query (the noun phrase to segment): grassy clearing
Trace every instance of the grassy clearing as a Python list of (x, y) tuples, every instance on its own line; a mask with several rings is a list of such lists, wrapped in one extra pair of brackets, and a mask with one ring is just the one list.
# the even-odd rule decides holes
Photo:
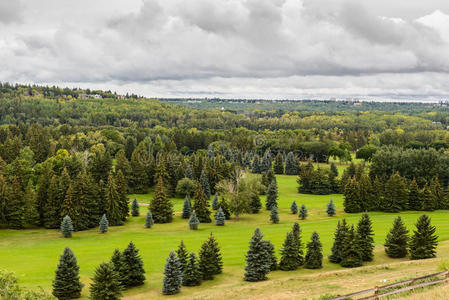
[[(395, 260), (386, 257), (381, 246), (396, 214), (375, 213), (371, 214), (374, 225), (376, 248), (375, 260), (364, 267), (352, 270), (343, 269), (325, 260), (323, 270), (301, 270), (290, 272), (277, 271), (270, 274), (270, 281), (249, 284), (242, 281), (244, 262), (249, 240), (255, 228), (260, 227), (266, 238), (272, 240), (278, 252), (287, 233), (295, 221), (299, 222), (303, 231), (303, 242), (308, 241), (312, 232), (316, 231), (320, 234), (325, 256), (329, 254), (337, 221), (344, 217), (351, 223), (357, 223), (360, 214), (344, 214), (342, 208), (343, 195), (320, 196), (297, 194), (296, 176), (277, 176), (279, 189), (280, 224), (273, 225), (269, 223), (269, 213), (264, 210), (258, 215), (243, 215), (239, 221), (229, 220), (225, 227), (218, 227), (212, 224), (200, 224), (199, 231), (190, 231), (186, 221), (180, 218), (183, 199), (173, 199), (175, 210), (174, 222), (169, 224), (157, 224), (151, 229), (143, 228), (145, 207), (141, 207), (141, 216), (129, 219), (125, 226), (110, 228), (110, 232), (101, 236), (96, 229), (75, 233), (73, 239), (64, 239), (57, 230), (34, 229), (18, 231), (12, 230), (0, 230), (0, 268), (14, 271), (20, 278), (20, 283), (31, 288), (39, 286), (50, 289), (58, 258), (66, 245), (71, 247), (79, 261), (82, 281), (88, 285), (96, 266), (104, 261), (108, 261), (115, 248), (123, 249), (131, 239), (138, 247), (143, 258), (148, 279), (144, 286), (126, 291), (126, 296), (130, 299), (152, 299), (160, 297), (163, 266), (169, 251), (176, 248), (182, 238), (189, 250), (197, 252), (201, 244), (212, 231), (216, 236), (222, 249), (225, 267), (224, 274), (211, 281), (205, 282), (201, 287), (183, 288), (182, 293), (174, 298), (201, 299), (222, 299), (231, 297), (237, 299), (246, 299), (263, 295), (264, 299), (280, 299), (314, 297), (328, 293), (343, 293), (361, 289), (378, 284), (380, 279), (396, 280), (401, 278), (435, 272), (443, 257), (449, 254), (449, 232), (448, 211), (438, 211), (429, 213), (442, 243), (439, 249), (438, 259), (411, 262), (405, 259)], [(309, 218), (303, 222), (289, 212), (290, 203), (294, 200), (300, 205), (304, 203), (309, 210)], [(400, 214), (410, 230), (414, 224), (421, 212), (404, 212)], [(331, 196), (336, 204), (338, 211), (336, 217), (326, 217), (325, 208)], [(139, 202), (149, 202), (151, 194), (137, 195)], [(88, 287), (83, 289), (83, 297), (88, 298)]]

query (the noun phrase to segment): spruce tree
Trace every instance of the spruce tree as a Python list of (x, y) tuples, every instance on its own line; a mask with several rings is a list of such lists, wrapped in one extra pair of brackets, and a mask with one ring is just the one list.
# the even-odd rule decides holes
[(145, 228), (150, 228), (154, 225), (154, 221), (152, 215), (150, 211), (148, 211), (145, 219)]
[(70, 248), (66, 247), (64, 251), (59, 260), (59, 263), (55, 272), (55, 278), (52, 284), (53, 290), (52, 294), (59, 299), (71, 299), (80, 298), (83, 285), (80, 281), (79, 272), (79, 268), (76, 257)]
[(416, 230), (414, 230), (409, 244), (410, 250), (410, 259), (421, 259), (432, 258), (436, 256), (436, 248), (438, 244), (438, 237), (435, 233), (436, 227), (431, 225), (431, 220), (428, 216), (424, 214), (418, 220), (416, 224)]
[(335, 177), (338, 177), (339, 174), (338, 169), (334, 163), (331, 163), (330, 168), (330, 170)]
[(198, 228), (198, 224), (199, 226), (200, 222), (197, 217), (195, 211), (193, 211), (190, 217), (189, 222), (189, 228), (192, 230), (197, 230)]
[(414, 177), (409, 187), (409, 194), (408, 198), (409, 204), (409, 209), (412, 210), (421, 210), (422, 206), (421, 204), (420, 191), (417, 183), (415, 178)]
[(350, 229), (346, 232), (343, 244), (341, 260), (340, 265), (343, 267), (349, 267), (349, 268), (362, 266), (363, 262), (361, 253), (357, 234), (354, 229), (353, 224)]
[(408, 207), (408, 189), (404, 178), (400, 176), (398, 172), (392, 175), (385, 185), (385, 189), (384, 202), (383, 209), (388, 212), (398, 212), (402, 210), (406, 210)]
[(434, 207), (435, 211), (437, 209), (444, 209), (444, 193), (442, 188), (439, 182), (438, 177), (435, 177), (431, 182), (430, 187), (435, 200)]
[(291, 203), (290, 210), (292, 213), (292, 214), (296, 215), (298, 212), (298, 207), (296, 201), (294, 201)]
[(313, 233), (311, 237), (311, 241), (307, 244), (307, 252), (305, 258), (305, 267), (309, 269), (318, 269), (322, 268), (322, 262), (323, 258), (322, 249), (322, 245), (319, 239), (319, 237), (318, 233), (314, 232)]
[(262, 245), (266, 250), (269, 255), (270, 259), (270, 271), (272, 271), (276, 270), (278, 266), (275, 252), (275, 248), (273, 244), (270, 241), (266, 240), (262, 240), (261, 243)]
[(211, 223), (212, 221), (210, 215), (211, 213), (209, 209), (209, 204), (207, 199), (200, 184), (198, 182), (197, 184), (197, 188), (195, 194), (195, 199), (193, 207), (193, 209), (195, 212), (198, 219), (201, 223)]
[(374, 256), (373, 249), (374, 251), (374, 241), (373, 236), (374, 236), (371, 219), (370, 219), (368, 214), (364, 213), (358, 223), (357, 229), (357, 233), (360, 251), (361, 251), (362, 261), (372, 261)]
[(217, 226), (224, 226), (225, 224), (225, 215), (221, 207), (220, 207), (215, 215), (216, 223)]
[[(25, 191), (24, 200), (25, 204), (24, 213), (24, 220), (26, 224), (34, 226), (38, 226), (40, 221), (40, 218), (37, 204), (36, 199), (36, 193), (31, 179), (29, 181)], [(2, 219), (0, 216), (0, 220)]]
[(203, 280), (209, 280), (213, 279), (213, 275), (220, 274), (222, 271), (222, 265), (223, 265), (219, 247), (217, 242), (211, 233), (207, 241), (205, 241), (201, 247), (199, 254), (199, 264), (202, 275)]
[(188, 178), (192, 180), (195, 180), (195, 178), (193, 170), (191, 164), (187, 164), (186, 169), (185, 167), (184, 177)]
[(308, 214), (307, 208), (306, 208), (305, 204), (302, 204), (300, 208), (299, 214), (298, 215), (301, 220), (305, 220), (307, 218)]
[(167, 259), (166, 258), (166, 263), (164, 267), (164, 273), (162, 293), (166, 295), (173, 295), (179, 293), (181, 289), (182, 273), (181, 269), (181, 265), (178, 259), (173, 251), (171, 251)]
[(94, 278), (92, 278), (92, 283), (90, 287), (91, 300), (105, 300), (103, 299), (117, 300), (121, 299), (122, 293), (122, 287), (119, 279), (119, 275), (114, 269), (114, 265), (111, 263), (101, 263), (96, 269), (94, 274)]
[(355, 213), (360, 212), (362, 211), (362, 207), (360, 202), (359, 187), (358, 183), (355, 178), (349, 178), (346, 185), (344, 187), (344, 201), (343, 205), (344, 207), (344, 211), (348, 213)]
[(280, 219), (279, 218), (277, 206), (273, 206), (270, 213), (270, 221), (274, 224), (275, 224), (279, 223)]
[(182, 239), (176, 251), (176, 253), (177, 257), (180, 263), (181, 268), (181, 272), (183, 272), (184, 268), (187, 264), (188, 256), (188, 252)]
[(155, 223), (168, 223), (172, 221), (173, 217), (173, 211), (172, 204), (167, 194), (164, 184), (162, 176), (161, 175), (158, 179), (153, 198), (150, 205), (150, 210), (152, 214), (153, 219)]
[(112, 172), (108, 178), (105, 197), (106, 205), (105, 211), (110, 225), (113, 226), (122, 225), (123, 223), (122, 214), (122, 210), (120, 204), (120, 195), (117, 188)]
[(118, 170), (115, 175), (114, 179), (117, 190), (118, 196), (118, 206), (120, 210), (120, 215), (122, 223), (123, 222), (125, 221), (129, 214), (129, 210), (128, 195), (127, 193), (128, 189), (125, 177), (121, 170)]
[(385, 251), (388, 256), (392, 258), (402, 258), (406, 256), (408, 251), (407, 250), (408, 242), (409, 238), (408, 234), (409, 232), (405, 226), (400, 216), (398, 216), (394, 221), (393, 226), (389, 232), (386, 237), (385, 245)]
[(186, 194), (184, 201), (182, 213), (182, 218), (185, 219), (189, 219), (192, 211), (190, 197), (187, 195)]
[(345, 219), (344, 218), (342, 222), (338, 221), (336, 230), (334, 236), (334, 242), (331, 250), (331, 254), (329, 257), (329, 261), (333, 263), (340, 263), (342, 259), (343, 253), (344, 242), (345, 236), (348, 230), (347, 224)]
[(279, 269), (284, 271), (295, 270), (301, 265), (302, 259), (300, 256), (299, 247), (294, 235), (293, 232), (288, 232), (281, 251), (281, 257), (279, 265)]
[(6, 207), (6, 219), (10, 228), (17, 229), (23, 229), (25, 221), (24, 212), (25, 204), (21, 186), (20, 182), (17, 176), (14, 176), (11, 188), (9, 188), (8, 198), (8, 203)]
[(219, 206), (218, 194), (216, 192), (215, 194), (212, 201), (212, 209), (214, 210), (218, 210)]
[(107, 219), (106, 214), (103, 214), (103, 215), (100, 221), (99, 225), (99, 229), (100, 233), (107, 233), (108, 231), (109, 223)]
[(301, 236), (301, 232), (300, 225), (296, 222), (295, 222), (292, 227), (292, 232), (295, 240), (298, 246), (299, 252), (299, 265), (303, 265), (304, 261), (303, 245)]
[(250, 193), (250, 203), (249, 201), (250, 212), (254, 214), (257, 214), (260, 210), (262, 206), (260, 198), (258, 194), (254, 192)]
[(299, 166), (298, 162), (295, 157), (293, 153), (294, 152), (289, 152), (287, 155), (285, 163), (285, 174), (288, 175), (299, 175)]
[(201, 283), (202, 279), (202, 275), (198, 261), (196, 255), (192, 252), (190, 255), (186, 265), (184, 268), (182, 276), (182, 285), (185, 286), (199, 286)]
[(257, 227), (249, 243), (250, 244), (249, 249), (246, 256), (246, 264), (244, 278), (245, 281), (261, 281), (267, 279), (266, 275), (270, 272), (272, 263), (270, 254), (266, 246), (262, 242), (263, 236)]
[(435, 198), (429, 186), (427, 185), (425, 185), (420, 195), (420, 201), (422, 205), (421, 209), (424, 211), (434, 211), (435, 209), (436, 203)]
[(284, 174), (284, 170), (283, 159), (282, 155), (279, 151), (275, 158), (273, 166), (273, 171), (274, 169), (275, 174)]
[(123, 259), (123, 270), (122, 274), (125, 274), (125, 278), (123, 278), (123, 282), (126, 287), (130, 287), (142, 285), (145, 280), (143, 264), (141, 257), (138, 254), (138, 250), (135, 246), (133, 242), (130, 242), (127, 248), (123, 251), (122, 255)]
[(336, 213), (336, 208), (332, 198), (331, 198), (328, 204), (327, 203), (326, 212), (328, 215), (329, 216), (334, 216)]
[(126, 270), (125, 271), (124, 264), (123, 255), (120, 251), (119, 249), (115, 249), (110, 262), (112, 264), (114, 271), (120, 276), (118, 276), (120, 284), (124, 289), (126, 286), (127, 274), (125, 274)]
[(266, 194), (267, 194), (266, 199), (266, 209), (269, 210), (271, 210), (275, 205), (277, 208), (277, 204), (278, 194), (276, 182), (273, 180), (268, 186)]
[(62, 235), (66, 238), (71, 238), (74, 230), (71, 219), (69, 216), (65, 216), (62, 221), (61, 224), (60, 228)]
[(135, 196), (134, 197), (134, 198), (131, 205), (131, 215), (134, 217), (139, 216), (139, 205)]
[(207, 200), (208, 199), (209, 199), (211, 195), (211, 193), (209, 179), (205, 171), (203, 170), (202, 170), (199, 181), (202, 189)]
[(230, 220), (231, 218), (231, 214), (229, 206), (229, 204), (225, 198), (222, 198), (219, 203), (219, 206), (223, 211), (226, 220)]

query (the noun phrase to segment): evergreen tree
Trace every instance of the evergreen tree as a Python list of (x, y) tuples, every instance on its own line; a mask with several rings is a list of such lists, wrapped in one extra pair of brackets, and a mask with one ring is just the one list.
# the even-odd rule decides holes
[(253, 159), (251, 168), (253, 173), (260, 174), (262, 172), (261, 161), (259, 155), (256, 154)]
[(360, 202), (359, 187), (358, 183), (355, 178), (349, 178), (346, 185), (344, 188), (344, 211), (348, 213), (354, 213), (361, 212), (362, 210), (362, 206)]
[(279, 223), (280, 219), (279, 218), (277, 206), (273, 206), (270, 213), (270, 221), (274, 224), (275, 224)]
[(363, 262), (357, 234), (354, 229), (353, 224), (350, 229), (346, 232), (344, 240), (340, 265), (343, 267), (349, 267), (349, 268), (362, 266)]
[(308, 214), (308, 212), (306, 207), (303, 203), (300, 208), (299, 215), (298, 215), (301, 220), (305, 220), (307, 218)]
[(186, 194), (184, 201), (182, 214), (182, 218), (185, 219), (189, 219), (191, 214), (192, 209), (191, 206), (190, 197), (187, 195)]
[(183, 272), (184, 268), (187, 264), (188, 256), (188, 252), (182, 239), (181, 241), (176, 252), (177, 257), (180, 263), (181, 268), (181, 272)]
[(214, 210), (218, 210), (219, 206), (218, 194), (216, 192), (215, 194), (212, 201), (212, 209)]
[(217, 210), (219, 211), (215, 214), (216, 224), (218, 226), (224, 226), (225, 224), (225, 219), (226, 219), (223, 211), (221, 207)]
[(48, 190), (44, 194), (40, 187), (39, 188), (42, 197), (46, 197), (46, 200), (44, 200), (44, 208), (42, 212), (43, 223), (45, 228), (56, 228), (60, 225), (61, 219), (60, 212), (62, 199), (60, 197), (58, 182), (58, 177), (55, 175), (53, 175), (49, 183)]
[(371, 219), (370, 219), (368, 214), (364, 213), (359, 221), (357, 228), (357, 232), (359, 247), (361, 252), (362, 260), (365, 261), (372, 261), (374, 256), (373, 249), (374, 251), (374, 241), (373, 236), (374, 236)]
[(388, 256), (392, 258), (404, 258), (407, 254), (407, 249), (409, 237), (408, 234), (409, 232), (405, 226), (400, 216), (398, 216), (394, 221), (393, 226), (387, 235), (385, 243), (385, 251)]
[(198, 182), (197, 184), (197, 188), (195, 194), (195, 199), (193, 207), (193, 209), (195, 212), (198, 219), (201, 223), (211, 223), (212, 221), (210, 215), (211, 213), (209, 209), (209, 204), (207, 199), (200, 184)]
[(327, 203), (326, 212), (328, 215), (329, 216), (334, 216), (336, 213), (336, 208), (332, 198), (331, 198), (328, 204)]
[(73, 186), (69, 185), (61, 208), (61, 217), (68, 216), (70, 217), (71, 221), (73, 224), (74, 229), (78, 230), (83, 229), (83, 227), (78, 209), (80, 208), (75, 201), (75, 199), (72, 191), (72, 187)]
[(329, 261), (333, 263), (340, 263), (342, 259), (343, 255), (344, 242), (348, 229), (345, 218), (342, 222), (341, 224), (338, 220), (337, 227), (337, 228), (334, 235), (334, 242), (331, 250), (331, 254), (329, 257)]
[(131, 215), (134, 217), (139, 216), (139, 205), (135, 196), (134, 197), (134, 198), (131, 205)]
[(409, 195), (408, 199), (409, 203), (409, 208), (412, 210), (421, 210), (422, 206), (421, 204), (420, 191), (417, 183), (415, 178), (414, 177), (409, 187)]
[(319, 239), (319, 235), (315, 232), (314, 231), (311, 237), (311, 241), (307, 244), (307, 252), (305, 258), (305, 267), (309, 269), (318, 269), (322, 268), (322, 262), (323, 258), (322, 249), (322, 245)]
[(108, 220), (105, 213), (104, 215), (103, 213), (103, 215), (100, 221), (99, 225), (99, 229), (100, 233), (107, 233), (108, 231), (109, 224)]
[(202, 275), (202, 280), (209, 280), (213, 279), (213, 275), (220, 274), (222, 271), (222, 265), (223, 265), (219, 247), (217, 242), (211, 233), (208, 239), (201, 247), (199, 254), (199, 264)]
[(122, 255), (123, 259), (123, 269), (122, 274), (126, 275), (122, 279), (125, 286), (128, 287), (138, 286), (143, 284), (145, 280), (143, 264), (141, 257), (138, 254), (138, 250), (132, 242), (130, 242), (127, 248), (123, 251)]
[(281, 257), (279, 265), (279, 269), (284, 271), (295, 270), (301, 265), (302, 259), (300, 256), (299, 247), (294, 235), (293, 232), (288, 232), (281, 251)]
[(117, 300), (121, 299), (122, 293), (122, 287), (119, 280), (119, 274), (115, 271), (112, 263), (102, 263), (96, 268), (90, 289), (91, 299), (94, 300), (106, 300), (104, 299), (113, 300)]
[(126, 288), (126, 284), (127, 276), (125, 267), (124, 262), (123, 254), (121, 253), (119, 249), (115, 249), (110, 262), (112, 264), (114, 271), (118, 274), (118, 278), (121, 286), (123, 287), (121, 288)]
[(409, 244), (410, 250), (410, 259), (421, 259), (432, 258), (436, 256), (436, 248), (438, 244), (438, 237), (435, 233), (436, 227), (431, 225), (431, 220), (428, 216), (424, 214), (418, 220), (416, 224), (416, 230), (414, 230)]
[(273, 171), (274, 169), (275, 174), (284, 174), (284, 170), (283, 159), (282, 155), (279, 151), (275, 158), (273, 166)]
[(53, 289), (52, 293), (56, 298), (61, 299), (71, 299), (80, 298), (83, 285), (80, 281), (79, 272), (79, 267), (77, 263), (77, 260), (74, 254), (70, 249), (71, 248), (66, 247), (63, 254), (61, 255), (57, 269), (55, 272), (55, 278), (52, 285)]
[(435, 198), (429, 186), (427, 185), (425, 185), (420, 195), (420, 201), (422, 205), (422, 210), (427, 211), (434, 211), (435, 209), (436, 203)]
[(21, 185), (17, 176), (14, 176), (12, 186), (9, 191), (7, 198), (8, 200), (6, 208), (6, 219), (10, 228), (17, 229), (23, 229), (25, 221), (24, 213), (24, 209), (25, 205), (22, 190)]
[(298, 246), (299, 252), (299, 265), (303, 265), (304, 261), (303, 245), (301, 237), (301, 231), (300, 226), (296, 221), (293, 225), (292, 230), (292, 232)]
[(339, 174), (338, 169), (334, 163), (331, 163), (330, 168), (330, 170), (335, 177), (338, 177)]
[(385, 189), (384, 202), (383, 209), (388, 212), (398, 212), (402, 210), (406, 210), (408, 207), (408, 191), (406, 183), (404, 178), (400, 176), (397, 171), (394, 175), (392, 175), (385, 185)]
[(270, 254), (266, 246), (262, 242), (263, 236), (257, 227), (253, 236), (250, 241), (250, 245), (246, 257), (246, 264), (244, 278), (245, 281), (261, 281), (267, 279), (266, 275), (270, 272), (272, 263)]
[(181, 286), (182, 276), (181, 265), (178, 259), (173, 251), (171, 251), (166, 261), (167, 261), (164, 268), (164, 275), (162, 293), (166, 295), (172, 295), (176, 294), (180, 292)]
[(260, 210), (262, 206), (260, 198), (258, 194), (254, 192), (250, 193), (250, 203), (249, 201), (250, 212), (254, 214), (257, 214)]
[(192, 252), (190, 255), (186, 265), (184, 268), (182, 276), (182, 285), (185, 286), (198, 286), (200, 285), (202, 280), (202, 276), (199, 264), (196, 255)]
[(111, 173), (108, 178), (105, 197), (106, 205), (105, 212), (106, 210), (106, 215), (110, 225), (112, 226), (123, 225), (122, 215), (122, 211), (120, 205), (120, 196), (118, 192), (116, 183)]
[(275, 181), (271, 181), (271, 182), (268, 186), (266, 194), (267, 194), (266, 199), (266, 209), (269, 210), (270, 210), (275, 206), (277, 207), (278, 192), (276, 183)]
[(298, 207), (296, 201), (294, 201), (291, 203), (290, 210), (292, 213), (292, 214), (296, 215), (298, 212)]
[(273, 271), (277, 269), (277, 260), (275, 252), (275, 248), (273, 244), (270, 241), (266, 240), (262, 240), (261, 243), (262, 245), (266, 250), (269, 256), (270, 260), (270, 271)]
[[(40, 219), (36, 198), (36, 192), (35, 192), (33, 184), (31, 180), (29, 180), (28, 184), (25, 191), (24, 200), (25, 204), (24, 213), (24, 219), (25, 223), (29, 225), (38, 226), (40, 221)], [(2, 218), (0, 216), (0, 223)]]
[(288, 175), (299, 175), (299, 166), (298, 162), (295, 157), (293, 153), (294, 152), (289, 152), (287, 155), (285, 163), (285, 174)]
[(192, 180), (195, 180), (195, 178), (193, 170), (191, 164), (187, 164), (186, 169), (185, 167), (184, 177), (188, 178)]
[(173, 217), (173, 211), (172, 204), (170, 200), (167, 195), (166, 190), (164, 186), (163, 178), (160, 176), (158, 179), (153, 198), (150, 205), (150, 210), (155, 223), (168, 223), (172, 221)]
[(193, 211), (190, 217), (189, 222), (189, 226), (191, 230), (197, 230), (198, 228), (198, 224), (199, 226), (200, 222), (197, 217), (195, 211)]
[(154, 221), (152, 215), (150, 211), (148, 211), (146, 216), (145, 223), (145, 228), (150, 228), (154, 225)]
[(430, 187), (435, 200), (434, 209), (443, 209), (444, 207), (444, 193), (438, 179), (438, 177), (435, 177), (431, 182), (431, 183)]
[(72, 223), (72, 221), (70, 217), (66, 215), (63, 219), (60, 227), (62, 235), (66, 238), (71, 238), (74, 230)]
[(222, 198), (219, 203), (219, 206), (223, 211), (226, 220), (230, 220), (231, 218), (231, 214), (228, 202), (227, 201), (225, 198)]
[(202, 170), (199, 181), (203, 191), (206, 198), (207, 199), (209, 199), (211, 195), (211, 191), (210, 186), (209, 179), (205, 171), (203, 170)]
[(118, 196), (118, 204), (119, 204), (121, 219), (123, 223), (129, 215), (128, 195), (127, 194), (128, 189), (125, 177), (121, 170), (118, 170), (115, 175), (115, 176), (114, 180), (117, 188)]

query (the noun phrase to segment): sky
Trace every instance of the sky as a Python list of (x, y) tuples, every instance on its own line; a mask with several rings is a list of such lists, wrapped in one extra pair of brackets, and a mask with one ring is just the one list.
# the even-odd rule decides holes
[(449, 1), (445, 0), (189, 0), (76, 0), (0, 0), (0, 81), (113, 90), (123, 94), (127, 92), (152, 97), (202, 97), (284, 99), (320, 99), (357, 97), (365, 99), (449, 100)]

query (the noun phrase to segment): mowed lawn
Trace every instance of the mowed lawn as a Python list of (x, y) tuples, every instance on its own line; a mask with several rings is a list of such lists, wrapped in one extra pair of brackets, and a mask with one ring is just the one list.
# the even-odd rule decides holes
[[(165, 260), (171, 250), (175, 250), (182, 239), (189, 250), (197, 253), (202, 243), (212, 231), (222, 249), (224, 264), (224, 274), (217, 276), (215, 280), (206, 282), (200, 287), (184, 288), (178, 297), (195, 298), (208, 298), (207, 288), (214, 291), (245, 288), (251, 292), (251, 283), (246, 283), (241, 280), (244, 271), (245, 257), (249, 241), (255, 228), (259, 227), (264, 235), (275, 244), (278, 254), (286, 234), (291, 228), (295, 221), (299, 222), (302, 230), (303, 244), (308, 241), (312, 232), (317, 230), (323, 244), (325, 257), (329, 254), (337, 221), (345, 217), (350, 224), (356, 224), (361, 214), (344, 214), (342, 205), (343, 196), (338, 194), (321, 196), (297, 194), (296, 176), (277, 176), (279, 192), (280, 223), (275, 225), (269, 223), (269, 212), (264, 209), (257, 215), (242, 215), (238, 221), (233, 220), (227, 221), (226, 226), (221, 227), (210, 224), (200, 224), (198, 231), (189, 231), (187, 221), (180, 217), (183, 199), (173, 199), (175, 211), (174, 222), (169, 224), (157, 224), (151, 229), (144, 229), (144, 216), (148, 208), (141, 206), (141, 217), (130, 217), (124, 226), (110, 228), (108, 234), (99, 234), (97, 229), (75, 233), (72, 239), (64, 239), (58, 230), (33, 229), (20, 231), (10, 230), (0, 230), (0, 269), (12, 270), (19, 276), (21, 285), (33, 288), (40, 286), (50, 291), (51, 284), (59, 257), (65, 246), (69, 246), (74, 252), (79, 262), (81, 278), (86, 285), (83, 291), (83, 297), (88, 298), (88, 286), (96, 265), (109, 260), (115, 248), (124, 249), (130, 241), (134, 242), (140, 251), (145, 267), (147, 280), (144, 286), (127, 290), (124, 295), (132, 299), (152, 299), (160, 296)], [(376, 256), (374, 261), (367, 264), (368, 267), (389, 263), (407, 261), (388, 259), (383, 252), (382, 245), (393, 220), (398, 214), (377, 213), (370, 213), (374, 225), (376, 248)], [(272, 279), (293, 278), (304, 275), (313, 275), (343, 269), (338, 266), (330, 263), (325, 259), (323, 270), (308, 270), (302, 269), (292, 272), (276, 271), (269, 275)], [(432, 218), (432, 223), (437, 226), (437, 233), (441, 241), (449, 240), (449, 211), (437, 211), (429, 213)], [(299, 206), (304, 203), (310, 212), (306, 221), (298, 220), (297, 216), (290, 214), (289, 207), (294, 199)], [(415, 221), (423, 212), (405, 212), (400, 213), (409, 229), (413, 229)], [(325, 207), (331, 197), (337, 206), (337, 215), (333, 217), (326, 216)], [(140, 203), (149, 202), (152, 193), (145, 195), (135, 195)], [(441, 258), (449, 253), (448, 243), (444, 243), (439, 252)]]

